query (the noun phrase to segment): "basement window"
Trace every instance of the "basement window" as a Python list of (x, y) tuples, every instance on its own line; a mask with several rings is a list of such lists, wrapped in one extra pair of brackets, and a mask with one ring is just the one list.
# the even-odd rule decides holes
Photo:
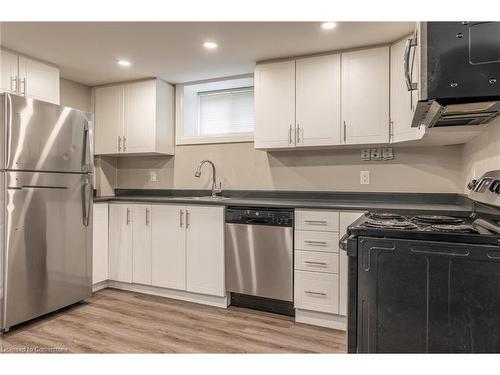
[(188, 144), (215, 143), (244, 142), (252, 142), (254, 129), (254, 90), (252, 77), (234, 79), (228, 79), (188, 85), (177, 85), (177, 111), (178, 115), (176, 120), (177, 134), (176, 141), (177, 145)]

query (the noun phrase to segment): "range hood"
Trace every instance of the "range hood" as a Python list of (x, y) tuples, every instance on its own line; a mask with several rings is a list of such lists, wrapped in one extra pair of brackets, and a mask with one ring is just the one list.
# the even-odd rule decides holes
[[(420, 99), (415, 108), (411, 127), (434, 127), (476, 125), (487, 123), (500, 114), (500, 22), (421, 22), (418, 28), (418, 34), (408, 41), (405, 53), (405, 74), (408, 90), (417, 92)], [(416, 63), (419, 68), (418, 83), (413, 82), (412, 72)]]

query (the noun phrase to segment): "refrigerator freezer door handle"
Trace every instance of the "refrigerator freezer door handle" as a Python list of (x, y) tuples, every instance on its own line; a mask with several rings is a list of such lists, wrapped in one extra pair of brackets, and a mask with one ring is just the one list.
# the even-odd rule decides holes
[(90, 209), (92, 200), (92, 190), (90, 180), (90, 176), (85, 175), (84, 177), (83, 175), (83, 180), (82, 199), (83, 219), (83, 223), (85, 226), (89, 226)]
[(84, 129), (83, 149), (82, 156), (82, 171), (85, 172), (90, 172), (90, 159), (89, 161), (90, 153), (90, 133), (89, 128), (90, 126), (89, 121), (85, 120)]

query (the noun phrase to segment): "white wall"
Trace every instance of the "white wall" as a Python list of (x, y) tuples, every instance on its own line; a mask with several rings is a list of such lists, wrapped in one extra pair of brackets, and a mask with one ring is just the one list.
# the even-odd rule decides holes
[(497, 119), (489, 124), (486, 131), (474, 139), (463, 145), (463, 150), (462, 154), (463, 162), (463, 176), (462, 189), (464, 189), (468, 181), (480, 177), (485, 171), (500, 169), (500, 118)]
[[(226, 189), (351, 191), (438, 192), (461, 192), (463, 179), (461, 152), (462, 146), (395, 148), (395, 160), (383, 162), (368, 162), (360, 161), (360, 149), (309, 151), (285, 151), (269, 153), (253, 149), (253, 143), (234, 143), (228, 144), (177, 146), (175, 157), (124, 157), (118, 158), (117, 186), (122, 188), (183, 189), (188, 188), (192, 189), (209, 188), (211, 184), (211, 169), (205, 166), (200, 179), (194, 177), (194, 172), (198, 162), (204, 159), (211, 159), (217, 166), (218, 178)], [(368, 170), (371, 174), (371, 185), (360, 185), (360, 170)], [(157, 171), (158, 183), (149, 182), (151, 170)]]
[(67, 106), (78, 109), (83, 111), (90, 112), (91, 110), (91, 88), (85, 85), (75, 82), (61, 78), (60, 81), (60, 101), (61, 105)]

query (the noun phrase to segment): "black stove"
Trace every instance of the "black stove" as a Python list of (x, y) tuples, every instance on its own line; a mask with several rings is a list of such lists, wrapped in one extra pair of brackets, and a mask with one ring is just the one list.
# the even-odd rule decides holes
[(341, 249), (346, 250), (348, 257), (348, 353), (453, 353), (500, 352), (500, 171), (491, 171), (468, 185), (471, 190), (469, 195), (474, 207), (470, 212), (455, 216), (436, 214), (415, 214), (395, 212), (369, 212), (350, 225), (340, 244)]

